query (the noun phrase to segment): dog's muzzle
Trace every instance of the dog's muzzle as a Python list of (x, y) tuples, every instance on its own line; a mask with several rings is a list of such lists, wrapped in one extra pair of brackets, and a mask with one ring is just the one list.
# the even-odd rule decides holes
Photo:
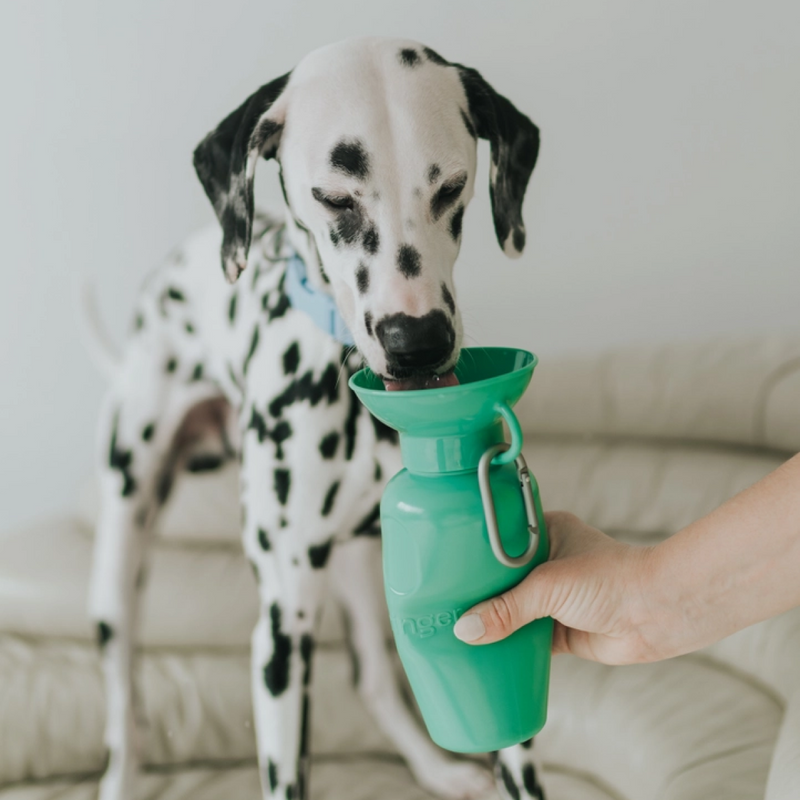
[(423, 388), (423, 384), (434, 378), (444, 385), (450, 385), (451, 374), (437, 376), (437, 370), (444, 366), (452, 356), (455, 344), (455, 332), (449, 319), (442, 310), (436, 309), (421, 317), (415, 317), (402, 313), (386, 316), (376, 325), (375, 333), (386, 354), (387, 368), (386, 383), (388, 388)]

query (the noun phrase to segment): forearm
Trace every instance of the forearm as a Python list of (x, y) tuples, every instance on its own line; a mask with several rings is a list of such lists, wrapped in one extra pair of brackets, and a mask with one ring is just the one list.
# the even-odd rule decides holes
[(643, 628), (647, 639), (667, 657), (700, 648), (747, 626), (800, 605), (800, 453), (760, 481), (652, 550), (646, 580), (651, 582), (651, 589), (644, 591)]

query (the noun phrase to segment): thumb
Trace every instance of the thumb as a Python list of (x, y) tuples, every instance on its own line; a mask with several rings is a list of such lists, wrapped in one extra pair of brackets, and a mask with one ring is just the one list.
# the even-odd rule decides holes
[(454, 633), (460, 640), (470, 644), (488, 644), (504, 639), (521, 627), (536, 619), (550, 615), (550, 592), (548, 586), (551, 582), (544, 580), (548, 572), (549, 564), (545, 563), (535, 569), (521, 582), (507, 592), (477, 604), (462, 615), (454, 625)]

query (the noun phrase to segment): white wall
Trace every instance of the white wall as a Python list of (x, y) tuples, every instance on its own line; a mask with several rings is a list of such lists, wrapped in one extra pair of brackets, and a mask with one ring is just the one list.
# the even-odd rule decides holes
[[(103, 384), (80, 344), (74, 311), (75, 279), (85, 271), (96, 276), (101, 303), (115, 336), (123, 336), (134, 293), (144, 273), (189, 231), (213, 218), (191, 168), (191, 151), (198, 140), (257, 86), (289, 69), (306, 51), (329, 41), (361, 34), (401, 35), (422, 40), (447, 57), (476, 67), (541, 127), (544, 145), (526, 202), (529, 249), (521, 262), (507, 262), (495, 246), (486, 193), (479, 194), (467, 214), (457, 287), (473, 343), (529, 346), (545, 358), (560, 352), (712, 334), (737, 334), (797, 325), (800, 296), (800, 201), (800, 6), (795, 0), (644, 3), (636, 0), (550, 2), (437, 0), (332, 3), (193, 0), (125, 3), (4, 2), (0, 10), (0, 235), (4, 256), (0, 302), (0, 464), (0, 528), (71, 505), (77, 485), (91, 468), (93, 428)], [(267, 164), (256, 195), (267, 207), (280, 197)]]

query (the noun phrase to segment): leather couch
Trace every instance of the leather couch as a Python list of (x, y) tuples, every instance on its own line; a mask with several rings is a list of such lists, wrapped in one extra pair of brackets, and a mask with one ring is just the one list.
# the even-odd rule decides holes
[[(517, 410), (526, 434), (526, 456), (539, 481), (545, 507), (568, 509), (614, 536), (635, 543), (652, 543), (675, 532), (769, 472), (800, 448), (800, 333), (733, 342), (723, 341), (621, 350), (598, 357), (554, 359), (541, 365)], [(544, 780), (551, 800), (797, 800), (800, 796), (800, 608), (743, 631), (696, 654), (651, 665), (608, 667), (560, 655), (553, 662), (549, 721), (535, 745), (545, 765)], [(236, 471), (232, 466), (211, 474), (185, 476), (163, 517), (144, 600), (141, 669), (147, 771), (141, 785), (141, 798), (208, 800), (259, 798), (249, 691), (248, 644), (256, 613), (256, 586), (238, 545)], [(94, 797), (105, 757), (102, 742), (104, 699), (94, 632), (85, 610), (95, 504), (90, 485), (73, 513), (0, 534), (0, 800), (82, 800)], [(366, 713), (353, 688), (338, 610), (332, 601), (326, 607), (314, 685), (312, 796), (317, 800), (419, 800), (426, 797)], [(753, 548), (769, 530), (753, 530)]]

